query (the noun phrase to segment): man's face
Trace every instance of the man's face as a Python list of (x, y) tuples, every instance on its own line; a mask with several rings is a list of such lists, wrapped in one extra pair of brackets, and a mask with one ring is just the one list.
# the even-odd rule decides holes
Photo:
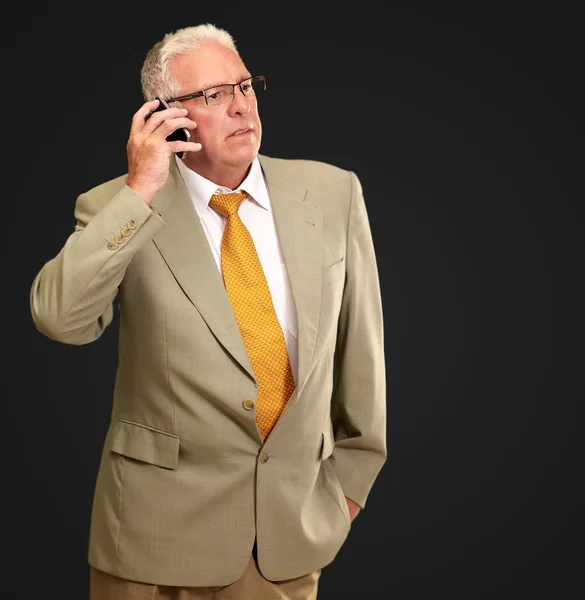
[[(202, 97), (181, 102), (181, 105), (189, 111), (188, 117), (197, 123), (197, 128), (191, 131), (193, 141), (202, 143), (202, 150), (188, 153), (185, 161), (190, 167), (204, 175), (214, 174), (248, 168), (257, 155), (261, 141), (261, 128), (256, 97), (245, 97), (237, 86), (233, 98), (230, 102), (215, 106), (207, 105)], [(238, 55), (233, 51), (217, 43), (207, 43), (197, 50), (174, 60), (171, 66), (172, 74), (183, 83), (181, 95), (199, 91), (221, 84), (240, 82), (251, 75)], [(246, 128), (248, 132), (235, 135), (233, 134)]]

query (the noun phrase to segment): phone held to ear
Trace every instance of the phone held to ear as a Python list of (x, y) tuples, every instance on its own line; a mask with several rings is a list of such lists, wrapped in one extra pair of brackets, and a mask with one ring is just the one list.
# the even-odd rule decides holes
[[(179, 128), (172, 133), (166, 137), (166, 141), (182, 141), (189, 142), (191, 139), (191, 134), (189, 130), (185, 128)], [(154, 98), (159, 100), (159, 105), (152, 113), (164, 110), (171, 108), (167, 102), (163, 99), (157, 96), (158, 97)], [(184, 158), (187, 152), (179, 152), (175, 153), (181, 157), (179, 158)]]

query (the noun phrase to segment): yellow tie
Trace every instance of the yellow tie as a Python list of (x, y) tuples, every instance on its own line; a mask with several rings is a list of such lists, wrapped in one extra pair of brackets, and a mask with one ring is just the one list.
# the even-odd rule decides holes
[(209, 205), (227, 218), (221, 245), (221, 260), (225, 287), (258, 384), (256, 419), (263, 441), (268, 436), (295, 388), (283, 332), (275, 312), (269, 288), (251, 236), (238, 214), (239, 205), (248, 194), (244, 193), (213, 194)]

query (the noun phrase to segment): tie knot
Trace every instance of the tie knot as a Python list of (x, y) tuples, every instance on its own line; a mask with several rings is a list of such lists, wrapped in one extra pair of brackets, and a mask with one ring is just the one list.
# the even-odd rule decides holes
[(233, 192), (235, 193), (217, 194), (212, 195), (209, 204), (212, 208), (216, 210), (226, 217), (237, 214), (240, 204), (248, 194), (240, 192)]

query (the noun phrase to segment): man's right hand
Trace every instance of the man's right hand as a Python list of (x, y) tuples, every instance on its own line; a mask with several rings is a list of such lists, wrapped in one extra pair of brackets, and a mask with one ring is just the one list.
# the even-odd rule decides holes
[(176, 130), (182, 127), (192, 130), (197, 126), (195, 122), (186, 117), (188, 110), (180, 108), (172, 108), (156, 112), (149, 116), (158, 106), (159, 100), (147, 101), (134, 115), (127, 145), (128, 167), (127, 185), (149, 206), (157, 193), (161, 190), (168, 178), (170, 159), (174, 152), (191, 151), (198, 151), (202, 148), (201, 143), (177, 141), (167, 142), (166, 137)]

